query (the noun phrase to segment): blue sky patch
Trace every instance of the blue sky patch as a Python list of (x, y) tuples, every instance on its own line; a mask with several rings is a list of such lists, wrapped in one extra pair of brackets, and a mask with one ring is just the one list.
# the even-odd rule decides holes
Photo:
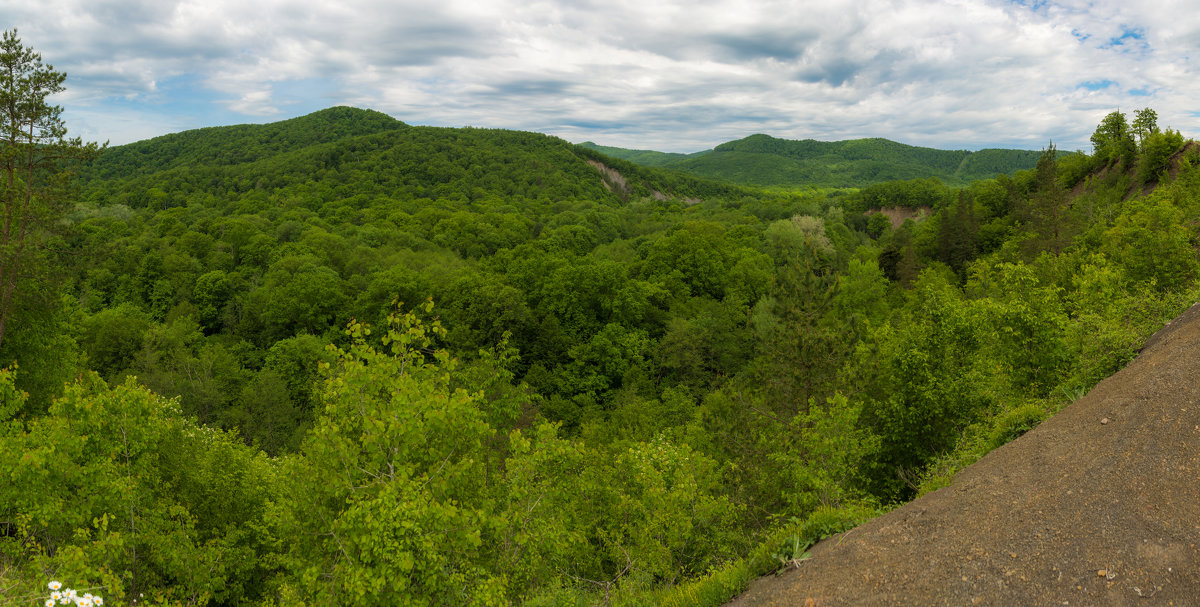
[(1120, 35), (1110, 38), (1109, 42), (1101, 46), (1102, 49), (1110, 49), (1115, 48), (1128, 49), (1138, 47), (1147, 47), (1145, 31), (1141, 28), (1122, 26)]
[(1035, 12), (1042, 10), (1050, 4), (1049, 0), (1009, 0), (1010, 3), (1019, 6), (1021, 6)]

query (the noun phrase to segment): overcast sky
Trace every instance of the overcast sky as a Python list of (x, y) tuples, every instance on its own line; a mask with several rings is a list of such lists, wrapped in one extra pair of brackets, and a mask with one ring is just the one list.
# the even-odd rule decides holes
[(1052, 139), (1060, 149), (1090, 149), (1088, 138), (1103, 115), (1115, 109), (1156, 108), (1161, 124), (1200, 137), (1200, 13), (1191, 2), (1068, 1), (1064, 2), (853, 0), (796, 1), (650, 0), (559, 1), (361, 0), (0, 0), (0, 21), (67, 75), (68, 92), (58, 96), (73, 134), (118, 144), (203, 126), (282, 120), (339, 104), (380, 110), (413, 125), (472, 126), (529, 130), (622, 147), (691, 152), (759, 132), (789, 139), (883, 137), (915, 145), (954, 149), (994, 147), (1042, 148)]

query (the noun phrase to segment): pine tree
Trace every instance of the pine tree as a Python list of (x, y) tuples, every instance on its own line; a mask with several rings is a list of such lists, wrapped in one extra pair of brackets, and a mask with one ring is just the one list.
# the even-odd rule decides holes
[(22, 292), (38, 292), (30, 284), (40, 272), (33, 262), (49, 239), (48, 234), (61, 210), (72, 161), (86, 157), (99, 150), (95, 144), (83, 144), (79, 138), (67, 139), (61, 106), (47, 104), (47, 96), (64, 91), (65, 74), (42, 62), (41, 55), (23, 45), (15, 30), (6, 30), (0, 41), (0, 178), (3, 182), (3, 217), (0, 226), (0, 345), (2, 343), (15, 306), (15, 298)]
[(1051, 144), (1048, 149), (1044, 150), (1035, 168), (1034, 191), (1027, 203), (1022, 207), (1020, 217), (1026, 228), (1033, 236), (1027, 243), (1028, 251), (1031, 255), (1041, 251), (1061, 252), (1068, 245), (1073, 234), (1074, 224), (1068, 203), (1067, 191), (1058, 180), (1056, 153), (1055, 145)]
[(953, 207), (944, 211), (938, 234), (938, 256), (957, 273), (962, 275), (965, 266), (976, 257), (979, 226), (974, 211), (974, 202), (966, 195), (965, 191), (960, 191), (957, 201)]

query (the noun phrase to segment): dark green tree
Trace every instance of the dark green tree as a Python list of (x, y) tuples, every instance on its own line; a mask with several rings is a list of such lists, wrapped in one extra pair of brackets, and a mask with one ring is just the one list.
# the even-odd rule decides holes
[(952, 208), (946, 209), (938, 232), (938, 256), (955, 271), (961, 275), (967, 263), (976, 257), (979, 228), (974, 209), (974, 203), (967, 195), (965, 191), (960, 191), (958, 199)]
[[(838, 291), (837, 274), (828, 262), (835, 250), (825, 236), (821, 221), (811, 217), (801, 217), (801, 221), (774, 222), (766, 234), (769, 248), (775, 240), (776, 256), (785, 262), (777, 267), (774, 291), (754, 308), (752, 321), (761, 340), (756, 376), (765, 389), (764, 397), (769, 407), (781, 415), (791, 416), (807, 412), (811, 401), (829, 396), (835, 388), (839, 369), (849, 352), (848, 319), (837, 314), (834, 302)], [(794, 240), (781, 236), (796, 236)]]
[(14, 307), (14, 298), (20, 293), (44, 294), (49, 290), (30, 288), (29, 278), (37, 278), (40, 272), (29, 264), (51, 240), (49, 233), (63, 205), (65, 188), (68, 182), (70, 161), (97, 151), (96, 144), (84, 145), (79, 138), (67, 139), (61, 106), (47, 104), (47, 97), (64, 90), (65, 74), (42, 62), (42, 55), (23, 45), (15, 29), (5, 31), (0, 39), (0, 167), (3, 191), (0, 201), (3, 206), (3, 218), (0, 227), (0, 344), (2, 344)]
[(913, 239), (914, 222), (906, 220), (891, 236), (880, 253), (878, 262), (886, 277), (907, 287), (915, 279), (921, 268), (921, 263), (914, 246)]
[(1067, 198), (1067, 192), (1057, 178), (1057, 164), (1055, 147), (1052, 143), (1048, 149), (1044, 150), (1035, 170), (1033, 191), (1028, 201), (1018, 207), (1018, 217), (1032, 237), (1026, 243), (1026, 250), (1032, 254), (1043, 251), (1061, 252), (1069, 243), (1074, 229)]

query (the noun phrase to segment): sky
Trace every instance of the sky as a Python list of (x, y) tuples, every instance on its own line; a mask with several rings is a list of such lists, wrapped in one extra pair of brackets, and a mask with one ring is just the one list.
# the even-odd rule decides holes
[(413, 125), (468, 126), (538, 131), (574, 142), (691, 153), (758, 132), (789, 139), (837, 140), (876, 136), (941, 149), (1043, 148), (1052, 141), (1059, 149), (1091, 151), (1089, 137), (1106, 113), (1152, 107), (1161, 125), (1200, 137), (1200, 18), (1191, 2), (947, 0), (936, 1), (882, 0), (759, 1), (751, 0), (489, 0), (0, 0), (0, 26), (11, 30), (67, 76), (67, 91), (55, 96), (73, 135), (116, 145), (198, 127), (280, 121), (339, 104), (379, 110)]

